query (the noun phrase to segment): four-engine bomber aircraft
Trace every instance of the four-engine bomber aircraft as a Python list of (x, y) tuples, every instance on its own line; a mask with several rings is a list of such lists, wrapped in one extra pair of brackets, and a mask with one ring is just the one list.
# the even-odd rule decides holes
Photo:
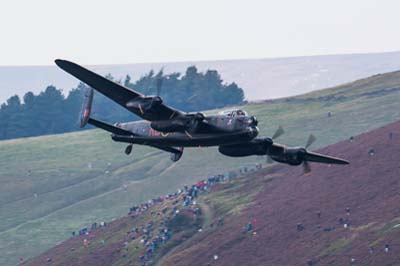
[[(284, 133), (282, 127), (270, 138), (257, 138), (259, 131), (257, 127), (258, 121), (254, 116), (249, 116), (242, 110), (227, 111), (216, 115), (205, 116), (201, 113), (186, 113), (167, 106), (159, 95), (162, 79), (157, 79), (157, 96), (146, 96), (120, 85), (74, 63), (64, 60), (57, 59), (55, 62), (59, 67), (83, 82), (90, 86), (85, 93), (81, 114), (80, 123), (82, 128), (88, 123), (112, 133), (111, 137), (115, 141), (129, 143), (124, 153), (131, 154), (133, 144), (148, 145), (171, 153), (171, 159), (175, 162), (181, 158), (184, 147), (196, 147), (219, 146), (219, 152), (227, 156), (237, 157), (255, 155), (266, 155), (274, 161), (291, 165), (303, 165), (305, 172), (310, 172), (309, 162), (314, 162), (332, 164), (349, 164), (345, 160), (312, 152), (307, 150), (308, 146), (316, 139), (311, 135), (305, 148), (301, 147), (288, 147), (275, 143), (274, 139)], [(148, 121), (142, 121), (122, 123), (111, 125), (91, 118), (90, 113), (93, 100), (93, 88), (135, 114)]]

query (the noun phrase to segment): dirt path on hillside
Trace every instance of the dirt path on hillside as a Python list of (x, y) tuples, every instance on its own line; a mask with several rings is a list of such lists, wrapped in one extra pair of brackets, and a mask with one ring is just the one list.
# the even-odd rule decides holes
[[(205, 199), (199, 199), (198, 197), (197, 204), (201, 210), (202, 211), (203, 221), (201, 228), (206, 228), (210, 225), (212, 220), (214, 216), (214, 214), (211, 209), (209, 205), (203, 200)], [(162, 266), (166, 258), (167, 258), (173, 254), (177, 249), (182, 247), (182, 245), (192, 242), (197, 235), (196, 233), (195, 235), (189, 239), (185, 241), (185, 243), (178, 245), (167, 252), (164, 256), (159, 259), (155, 265), (156, 266)]]

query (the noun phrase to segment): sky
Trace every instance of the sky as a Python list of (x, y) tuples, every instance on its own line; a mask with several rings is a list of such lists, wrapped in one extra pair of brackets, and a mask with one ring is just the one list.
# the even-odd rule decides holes
[(400, 50), (400, 35), (398, 34), (400, 1), (394, 0), (337, 0), (333, 1), (309, 0), (296, 1), (282, 0), (246, 0), (242, 1), (230, 0), (116, 0), (110, 1), (94, 0), (0, 0), (0, 65), (52, 65), (55, 58), (62, 58), (76, 61), (82, 64), (111, 64), (236, 59), (282, 57), (311, 55), (380, 52)]

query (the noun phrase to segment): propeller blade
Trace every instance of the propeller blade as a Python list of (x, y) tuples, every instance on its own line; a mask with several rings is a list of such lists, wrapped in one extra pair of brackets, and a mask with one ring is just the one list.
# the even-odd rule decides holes
[(305, 149), (309, 148), (316, 140), (316, 137), (314, 135), (310, 134), (310, 135), (305, 146)]
[(156, 76), (156, 84), (157, 94), (155, 95), (159, 96), (161, 92), (161, 89), (163, 81), (163, 74), (164, 68), (162, 68)]
[(307, 174), (311, 172), (311, 167), (308, 161), (304, 161), (303, 164), (303, 168), (304, 174)]
[(161, 92), (162, 82), (163, 84), (163, 79), (164, 78), (160, 77), (158, 79), (157, 77), (156, 84), (157, 94), (155, 95), (159, 96)]
[(273, 140), (278, 138), (279, 137), (284, 134), (284, 130), (280, 125), (279, 127), (275, 133), (272, 137)]

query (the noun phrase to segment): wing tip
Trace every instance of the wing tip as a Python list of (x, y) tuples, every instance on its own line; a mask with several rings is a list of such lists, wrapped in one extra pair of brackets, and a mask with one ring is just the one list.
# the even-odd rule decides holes
[(331, 161), (332, 159), (331, 164), (347, 165), (351, 163), (350, 162), (344, 159), (335, 157), (330, 157)]
[(338, 164), (349, 165), (350, 163), (350, 162), (346, 160), (340, 159), (340, 163)]
[(61, 68), (63, 68), (64, 64), (65, 66), (66, 61), (62, 59), (55, 59), (54, 61), (57, 66)]
[(351, 163), (350, 162), (344, 159), (327, 155), (322, 154), (314, 152), (307, 152), (306, 157), (309, 157), (305, 159), (312, 162), (331, 164), (343, 165), (347, 165)]
[(57, 66), (61, 68), (62, 68), (66, 67), (70, 65), (74, 65), (75, 64), (67, 60), (61, 59), (55, 59), (54, 61)]

